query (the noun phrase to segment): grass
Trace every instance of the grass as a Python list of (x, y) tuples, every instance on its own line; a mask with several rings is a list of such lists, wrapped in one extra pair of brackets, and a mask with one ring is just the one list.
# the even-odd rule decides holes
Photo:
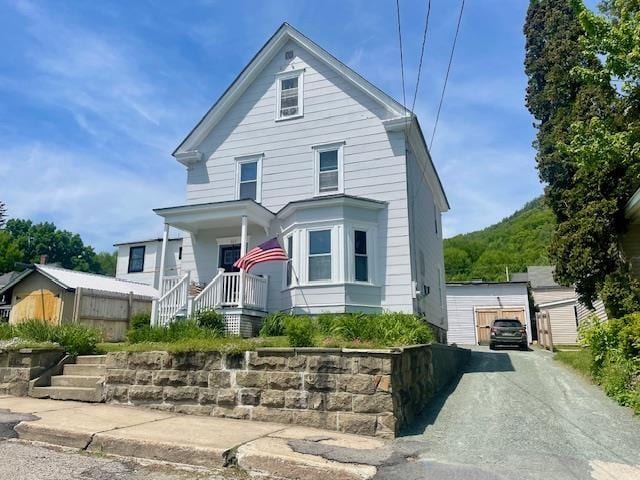
[(582, 349), (570, 350), (563, 350), (559, 351), (555, 354), (554, 359), (574, 369), (584, 376), (591, 379), (591, 372), (592, 356), (591, 352), (587, 347)]

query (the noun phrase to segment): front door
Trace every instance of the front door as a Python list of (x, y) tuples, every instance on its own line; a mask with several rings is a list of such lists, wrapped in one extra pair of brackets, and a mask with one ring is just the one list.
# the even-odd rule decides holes
[(220, 245), (219, 250), (219, 262), (218, 267), (223, 269), (227, 272), (237, 272), (240, 270), (232, 265), (240, 258), (240, 253), (241, 249), (240, 244), (234, 244), (232, 245)]

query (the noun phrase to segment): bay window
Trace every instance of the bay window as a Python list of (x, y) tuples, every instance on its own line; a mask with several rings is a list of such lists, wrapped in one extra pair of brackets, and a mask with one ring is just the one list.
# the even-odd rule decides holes
[(360, 282), (369, 282), (368, 254), (367, 245), (367, 232), (362, 230), (354, 230), (354, 267), (355, 281)]

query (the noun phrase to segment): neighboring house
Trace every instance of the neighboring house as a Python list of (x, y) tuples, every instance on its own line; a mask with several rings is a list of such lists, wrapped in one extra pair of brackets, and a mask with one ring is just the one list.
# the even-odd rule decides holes
[(446, 288), (448, 323), (447, 339), (449, 343), (455, 343), (461, 345), (489, 344), (491, 323), (498, 318), (518, 319), (526, 328), (530, 344), (532, 340), (532, 331), (528, 299), (527, 282), (491, 282), (474, 281), (470, 282), (457, 282), (447, 283)]
[[(9, 316), (11, 307), (10, 306), (10, 298), (6, 295), (0, 294), (0, 322), (4, 322), (8, 321)], [(18, 272), (9, 272), (4, 274), (0, 275), (0, 289), (10, 282)]]
[(632, 271), (637, 278), (640, 278), (640, 189), (638, 189), (630, 199), (626, 206), (625, 215), (629, 222), (628, 229), (622, 240), (622, 247), (625, 257), (630, 266)]
[[(116, 277), (118, 278), (146, 284), (157, 288), (160, 275), (162, 238), (118, 243), (113, 246), (118, 248), (117, 254)], [(182, 238), (168, 238), (164, 269), (164, 276), (175, 276), (181, 273), (180, 267), (182, 256)]]
[[(546, 311), (549, 315), (552, 334), (554, 344), (561, 344), (572, 345), (577, 343), (577, 328), (581, 321), (594, 314), (603, 320), (608, 319), (601, 300), (594, 301), (594, 310), (589, 309), (579, 301), (574, 288), (559, 285), (553, 278), (554, 266), (529, 266), (526, 273), (536, 310), (540, 312)], [(522, 279), (521, 273), (517, 273), (517, 278)]]
[(35, 264), (12, 278), (10, 282), (0, 288), (0, 297), (5, 295), (10, 301), (9, 323), (16, 324), (31, 319), (37, 319), (56, 324), (76, 322), (101, 329), (108, 340), (119, 340), (123, 339), (130, 317), (138, 312), (150, 311), (152, 301), (158, 297), (158, 291), (150, 286), (106, 276), (69, 270), (48, 265)]
[[(162, 295), (154, 320), (164, 324), (179, 315), (205, 308), (223, 309), (228, 320), (254, 328), (264, 312), (283, 310), (304, 313), (389, 310), (421, 314), (444, 335), (447, 330), (441, 215), (450, 208), (416, 118), (397, 102), (286, 23), (272, 36), (172, 154), (187, 169), (186, 204), (154, 210), (166, 222), (158, 276)], [(233, 262), (246, 251), (275, 236), (290, 255), (291, 261), (258, 265), (249, 273), (235, 271)], [(184, 233), (179, 276), (164, 276), (169, 248), (168, 234), (170, 226)], [(202, 291), (194, 297), (190, 282), (198, 284)]]

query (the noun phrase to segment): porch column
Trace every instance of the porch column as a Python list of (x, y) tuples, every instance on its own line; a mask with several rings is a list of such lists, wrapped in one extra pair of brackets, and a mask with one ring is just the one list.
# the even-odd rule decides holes
[(170, 226), (167, 224), (165, 224), (162, 243), (161, 252), (160, 270), (159, 277), (159, 282), (158, 289), (160, 293), (161, 297), (165, 292), (162, 291), (165, 274), (166, 254), (169, 232)]
[[(240, 256), (243, 257), (246, 253), (247, 231), (247, 225), (248, 223), (246, 214), (241, 217), (241, 241)], [(239, 292), (238, 307), (243, 308), (244, 304), (244, 300), (245, 280), (244, 276), (245, 274), (243, 269), (240, 269), (239, 288)]]

